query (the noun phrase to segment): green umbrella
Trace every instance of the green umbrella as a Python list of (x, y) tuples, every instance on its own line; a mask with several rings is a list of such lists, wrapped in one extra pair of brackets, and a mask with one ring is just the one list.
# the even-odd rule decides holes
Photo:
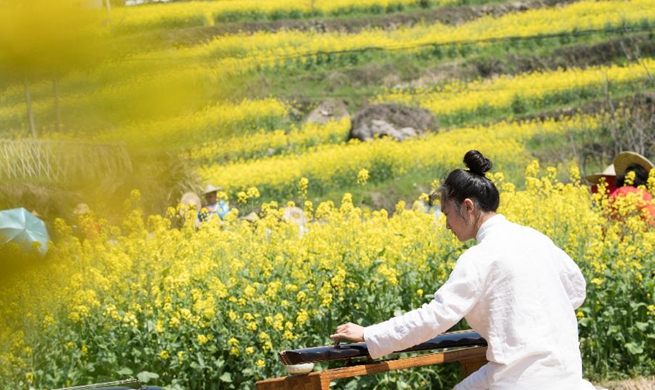
[(41, 256), (45, 256), (48, 250), (48, 246), (49, 236), (44, 222), (22, 207), (18, 208), (0, 211), (0, 245), (14, 242), (26, 250), (32, 250), (33, 243), (38, 242), (39, 244), (38, 250)]

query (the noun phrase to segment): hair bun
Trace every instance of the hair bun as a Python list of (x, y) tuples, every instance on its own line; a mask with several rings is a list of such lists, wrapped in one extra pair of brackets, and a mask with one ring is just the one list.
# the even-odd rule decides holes
[(480, 175), (483, 175), (492, 168), (493, 164), (490, 160), (482, 155), (483, 154), (476, 150), (469, 150), (465, 155), (463, 160), (470, 172)]

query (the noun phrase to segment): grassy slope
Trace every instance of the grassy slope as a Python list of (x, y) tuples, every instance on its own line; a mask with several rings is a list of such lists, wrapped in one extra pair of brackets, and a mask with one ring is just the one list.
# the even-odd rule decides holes
[[(357, 54), (351, 61), (340, 61), (280, 72), (279, 70), (250, 73), (232, 79), (206, 98), (211, 100), (222, 99), (228, 96), (232, 99), (273, 97), (300, 102), (304, 114), (325, 98), (334, 97), (343, 99), (353, 113), (365, 102), (380, 92), (383, 88), (397, 85), (410, 86), (434, 85), (455, 79), (464, 80), (493, 77), (500, 74), (512, 74), (565, 67), (582, 67), (623, 62), (638, 56), (651, 57), (655, 54), (652, 31), (621, 34), (576, 35), (560, 37), (498, 42), (484, 45), (445, 46), (416, 53), (371, 51)], [(242, 21), (231, 23), (222, 23), (212, 27), (195, 27), (155, 31), (117, 38), (116, 44), (128, 47), (133, 55), (150, 50), (172, 50), (178, 47), (192, 47), (217, 35), (239, 31), (275, 31), (286, 28), (316, 31), (358, 31), (366, 27), (396, 28), (400, 25), (412, 25), (420, 21), (459, 24), (487, 14), (498, 16), (523, 10), (561, 5), (571, 1), (528, 1), (512, 3), (495, 2), (474, 6), (449, 7), (419, 11), (413, 9), (384, 14), (357, 13), (304, 20)], [(382, 183), (373, 188), (339, 188), (314, 200), (330, 199), (337, 200), (344, 191), (356, 193), (365, 204), (388, 207), (398, 199), (411, 200), (424, 191), (436, 173), (426, 173), (419, 176), (398, 178), (389, 183)], [(509, 111), (482, 112), (464, 121), (451, 121), (450, 126), (457, 126), (501, 120), (509, 115), (515, 118), (540, 116), (544, 111), (557, 113), (585, 105), (593, 110), (599, 110), (606, 97), (591, 96), (575, 101), (563, 101), (544, 108), (525, 107)], [(554, 163), (559, 162), (550, 151), (561, 151), (570, 142), (568, 138), (533, 144), (535, 154)], [(653, 90), (653, 84), (622, 89), (615, 98), (632, 95), (637, 90)], [(70, 86), (77, 92), (82, 93), (91, 86), (80, 83)], [(102, 81), (111, 86), (111, 78)]]
[[(611, 50), (605, 50), (600, 43), (614, 39), (616, 35), (579, 36), (508, 41), (482, 45), (441, 46), (412, 53), (404, 51), (394, 52), (366, 51), (346, 56), (335, 62), (308, 66), (303, 69), (287, 69), (244, 74), (204, 91), (185, 102), (186, 107), (173, 105), (164, 109), (122, 107), (113, 97), (82, 99), (90, 92), (128, 86), (133, 82), (128, 78), (158, 77), (156, 73), (175, 67), (182, 71), (193, 65), (180, 58), (170, 64), (159, 60), (176, 47), (203, 43), (202, 38), (218, 32), (215, 27), (202, 29), (196, 28), (170, 30), (166, 36), (141, 34), (129, 39), (120, 38), (115, 45), (128, 48), (121, 55), (142, 53), (146, 50), (158, 49), (157, 58), (126, 57), (120, 67), (109, 67), (100, 74), (94, 74), (90, 84), (82, 74), (61, 82), (58, 88), (63, 98), (71, 98), (73, 107), (62, 105), (64, 122), (68, 127), (79, 131), (84, 128), (115, 126), (126, 119), (130, 122), (156, 117), (161, 118), (179, 113), (182, 108), (187, 112), (226, 98), (237, 100), (246, 97), (258, 98), (266, 96), (312, 103), (329, 96), (344, 98), (353, 112), (383, 87), (398, 85), (426, 85), (454, 79), (462, 80), (569, 66), (585, 66), (621, 61), (626, 58), (623, 48), (646, 55), (652, 55), (654, 45), (641, 37), (637, 43), (628, 37), (614, 43)], [(498, 16), (517, 10), (528, 10), (561, 3), (552, 1), (543, 3), (531, 1), (511, 5), (501, 4), (472, 7), (448, 7), (441, 13), (428, 13), (425, 22), (462, 23), (487, 14)], [(357, 31), (365, 27), (398, 28), (398, 23), (415, 24), (418, 17), (411, 12), (388, 15), (337, 18), (324, 25), (323, 21), (301, 21), (326, 31), (338, 30)], [(31, 87), (32, 98), (37, 106), (42, 102), (37, 126), (48, 128), (54, 121), (52, 81), (48, 79)], [(11, 93), (0, 94), (0, 103), (3, 108), (14, 105), (19, 113), (24, 103), (23, 88), (14, 88)], [(241, 23), (229, 24), (245, 31), (275, 30), (285, 27), (284, 20), (253, 25)], [(26, 127), (24, 118), (9, 119), (1, 117), (2, 132)], [(467, 124), (457, 120), (441, 121), (456, 126)], [(76, 125), (77, 117), (89, 117), (88, 123), (81, 122)], [(287, 21), (289, 28), (296, 28), (298, 21)], [(104, 112), (105, 102), (115, 107)], [(490, 113), (483, 113), (479, 121), (483, 122)], [(507, 112), (498, 112), (495, 119), (505, 116)], [(131, 92), (130, 98), (138, 100), (138, 95)], [(98, 110), (94, 115), (85, 115), (94, 109)], [(154, 109), (149, 117), (148, 109)]]
[[(265, 72), (242, 89), (247, 97), (275, 96), (303, 103), (307, 111), (326, 98), (341, 98), (353, 112), (367, 100), (379, 92), (381, 87), (391, 87), (395, 85), (420, 86), (433, 83), (446, 82), (454, 79), (467, 80), (493, 77), (499, 74), (512, 74), (561, 68), (592, 66), (626, 62), (637, 53), (645, 58), (655, 56), (655, 45), (649, 33), (635, 33), (623, 36), (598, 35), (542, 39), (538, 41), (502, 42), (481, 48), (473, 46), (468, 50), (450, 50), (446, 47), (435, 56), (433, 51), (415, 54), (376, 52), (369, 54), (364, 61), (355, 64), (314, 67), (285, 73)], [(598, 112), (608, 108), (607, 102), (613, 99), (622, 101), (636, 94), (655, 90), (653, 83), (626, 88), (618, 91), (611, 96), (588, 96), (574, 101), (561, 100), (546, 107), (535, 108), (528, 105), (519, 110), (483, 112), (465, 121), (454, 122), (452, 126), (490, 123), (511, 116), (516, 120), (570, 113), (578, 108), (586, 112)], [(352, 192), (363, 203), (392, 210), (396, 200), (403, 199), (410, 203), (422, 192), (429, 190), (429, 184), (439, 173), (426, 173), (419, 175), (403, 177), (371, 187), (338, 188), (313, 200), (327, 199), (338, 200), (344, 191)], [(555, 165), (570, 161), (575, 152), (584, 152), (591, 143), (600, 141), (609, 144), (611, 140), (588, 140), (578, 136), (573, 140), (568, 136), (543, 140), (536, 140), (527, 146), (546, 165)], [(590, 172), (609, 161), (592, 161), (587, 166)]]
[[(352, 107), (359, 107), (365, 101), (380, 92), (382, 87), (405, 86), (419, 87), (447, 82), (454, 79), (465, 80), (493, 77), (500, 74), (514, 74), (561, 68), (578, 67), (584, 68), (590, 66), (625, 62), (636, 53), (646, 57), (655, 55), (655, 44), (648, 34), (637, 33), (622, 37), (614, 35), (600, 35), (532, 40), (517, 42), (502, 42), (482, 47), (473, 45), (460, 47), (448, 46), (436, 50), (426, 50), (418, 53), (390, 52), (375, 52), (365, 53), (353, 63), (316, 66), (310, 66), (302, 70), (291, 70), (281, 74), (277, 72), (263, 72), (240, 90), (244, 97), (271, 96), (303, 102), (318, 102), (327, 98), (341, 98)], [(480, 118), (480, 122), (490, 119), (486, 115)], [(458, 126), (466, 123), (453, 123)]]

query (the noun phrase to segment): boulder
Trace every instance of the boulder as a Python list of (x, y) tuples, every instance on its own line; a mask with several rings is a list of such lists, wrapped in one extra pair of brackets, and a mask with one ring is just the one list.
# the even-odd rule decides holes
[(350, 139), (356, 139), (363, 141), (385, 137), (389, 137), (399, 141), (416, 137), (426, 132), (433, 132), (438, 130), (438, 121), (430, 112), (425, 109), (418, 107), (405, 106), (398, 104), (380, 104), (376, 105), (368, 105), (355, 114), (352, 121), (352, 126), (350, 132)]
[(324, 101), (317, 107), (309, 113), (305, 120), (305, 123), (313, 123), (324, 124), (332, 120), (337, 121), (349, 115), (348, 109), (345, 103), (340, 100), (331, 99)]

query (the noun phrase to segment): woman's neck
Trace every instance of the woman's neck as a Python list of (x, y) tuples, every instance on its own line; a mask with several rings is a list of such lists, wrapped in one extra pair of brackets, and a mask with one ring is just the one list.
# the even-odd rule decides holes
[(479, 214), (474, 222), (476, 237), (477, 233), (483, 224), (489, 219), (496, 215), (496, 212), (490, 211), (488, 212), (482, 212)]

